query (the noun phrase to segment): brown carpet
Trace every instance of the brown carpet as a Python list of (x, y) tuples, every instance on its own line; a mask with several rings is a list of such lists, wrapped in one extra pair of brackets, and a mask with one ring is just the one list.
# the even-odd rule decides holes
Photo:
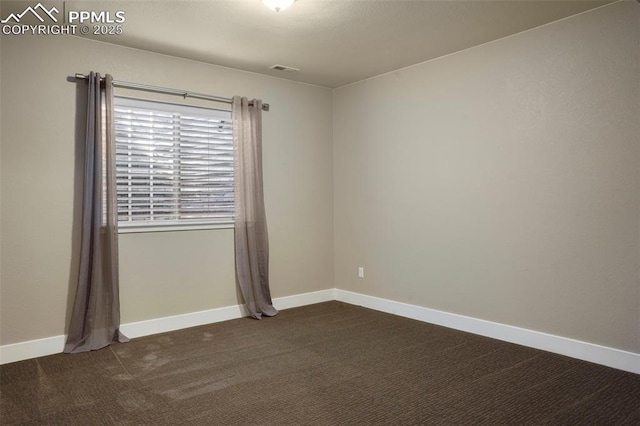
[(55, 355), (0, 366), (0, 423), (39, 425), (365, 425), (380, 424), (403, 425), (640, 425), (640, 376), (590, 363), (337, 302), (330, 302), (282, 311), (277, 317), (260, 321), (241, 319), (141, 338), (94, 352), (74, 355)]

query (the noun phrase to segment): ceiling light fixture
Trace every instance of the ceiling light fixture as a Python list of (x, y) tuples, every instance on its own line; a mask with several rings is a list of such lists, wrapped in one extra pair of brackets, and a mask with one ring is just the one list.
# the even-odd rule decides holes
[(296, 0), (262, 0), (263, 4), (267, 7), (277, 12), (284, 10), (291, 6)]

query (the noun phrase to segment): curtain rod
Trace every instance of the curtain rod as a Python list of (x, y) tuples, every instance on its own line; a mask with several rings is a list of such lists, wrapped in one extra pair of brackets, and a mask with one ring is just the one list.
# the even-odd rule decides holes
[[(177, 95), (181, 96), (185, 98), (189, 97), (193, 98), (225, 103), (232, 103), (232, 99), (230, 98), (216, 96), (170, 88), (161, 87), (123, 81), (113, 80), (113, 85), (117, 87), (133, 89), (144, 91), (166, 94)], [(75, 79), (85, 80), (89, 77), (80, 73), (75, 73)], [(262, 111), (269, 111), (269, 103), (262, 103)]]

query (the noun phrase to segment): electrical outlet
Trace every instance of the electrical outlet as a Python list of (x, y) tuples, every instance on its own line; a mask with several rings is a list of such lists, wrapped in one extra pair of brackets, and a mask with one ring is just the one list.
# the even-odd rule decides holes
[(358, 267), (358, 277), (360, 278), (364, 278), (364, 267)]

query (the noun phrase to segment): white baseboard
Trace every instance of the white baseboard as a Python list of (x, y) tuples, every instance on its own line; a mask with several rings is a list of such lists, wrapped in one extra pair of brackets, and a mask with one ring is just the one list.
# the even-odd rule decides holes
[(336, 288), (330, 289), (282, 297), (273, 299), (274, 308), (275, 307), (280, 310), (319, 303), (336, 300), (335, 295)]
[(342, 290), (335, 289), (335, 300), (421, 321), (426, 322), (530, 347), (547, 351), (599, 364), (634, 373), (640, 374), (640, 354), (630, 352), (531, 330), (436, 310), (423, 307)]
[[(120, 329), (127, 337), (134, 338), (187, 328), (245, 317), (249, 315), (244, 306), (238, 305), (231, 306), (173, 316), (160, 318), (121, 325)], [(273, 304), (276, 309), (287, 309), (317, 303), (328, 301), (335, 300), (334, 289), (319, 291), (277, 298), (273, 298)]]
[[(158, 318), (144, 321), (122, 324), (120, 329), (127, 337), (134, 338), (223, 321), (240, 318), (248, 315), (242, 305), (231, 306), (167, 317)], [(60, 335), (51, 337), (0, 346), (0, 364), (4, 364), (63, 352), (66, 335)], [(273, 299), (274, 306), (278, 309), (285, 309), (328, 301), (335, 300), (335, 288), (325, 290), (283, 297)]]
[[(317, 303), (335, 300), (455, 329), (543, 350), (635, 373), (640, 375), (640, 354), (629, 352), (563, 337), (493, 322), (361, 294), (338, 289), (329, 289), (319, 291), (277, 298), (272, 301), (277, 309), (287, 309)], [(126, 336), (134, 338), (233, 319), (248, 316), (243, 307), (238, 305), (231, 306), (132, 323), (122, 324), (121, 329)], [(63, 352), (66, 335), (57, 336), (0, 346), (0, 364), (8, 363)]]
[(65, 334), (56, 336), (0, 346), (0, 365), (13, 362), (59, 353), (63, 351), (66, 338)]
[(231, 306), (177, 315), (130, 323), (122, 324), (120, 328), (121, 332), (126, 336), (130, 338), (134, 338), (156, 334), (223, 321), (240, 318), (246, 315), (244, 308), (238, 305)]

